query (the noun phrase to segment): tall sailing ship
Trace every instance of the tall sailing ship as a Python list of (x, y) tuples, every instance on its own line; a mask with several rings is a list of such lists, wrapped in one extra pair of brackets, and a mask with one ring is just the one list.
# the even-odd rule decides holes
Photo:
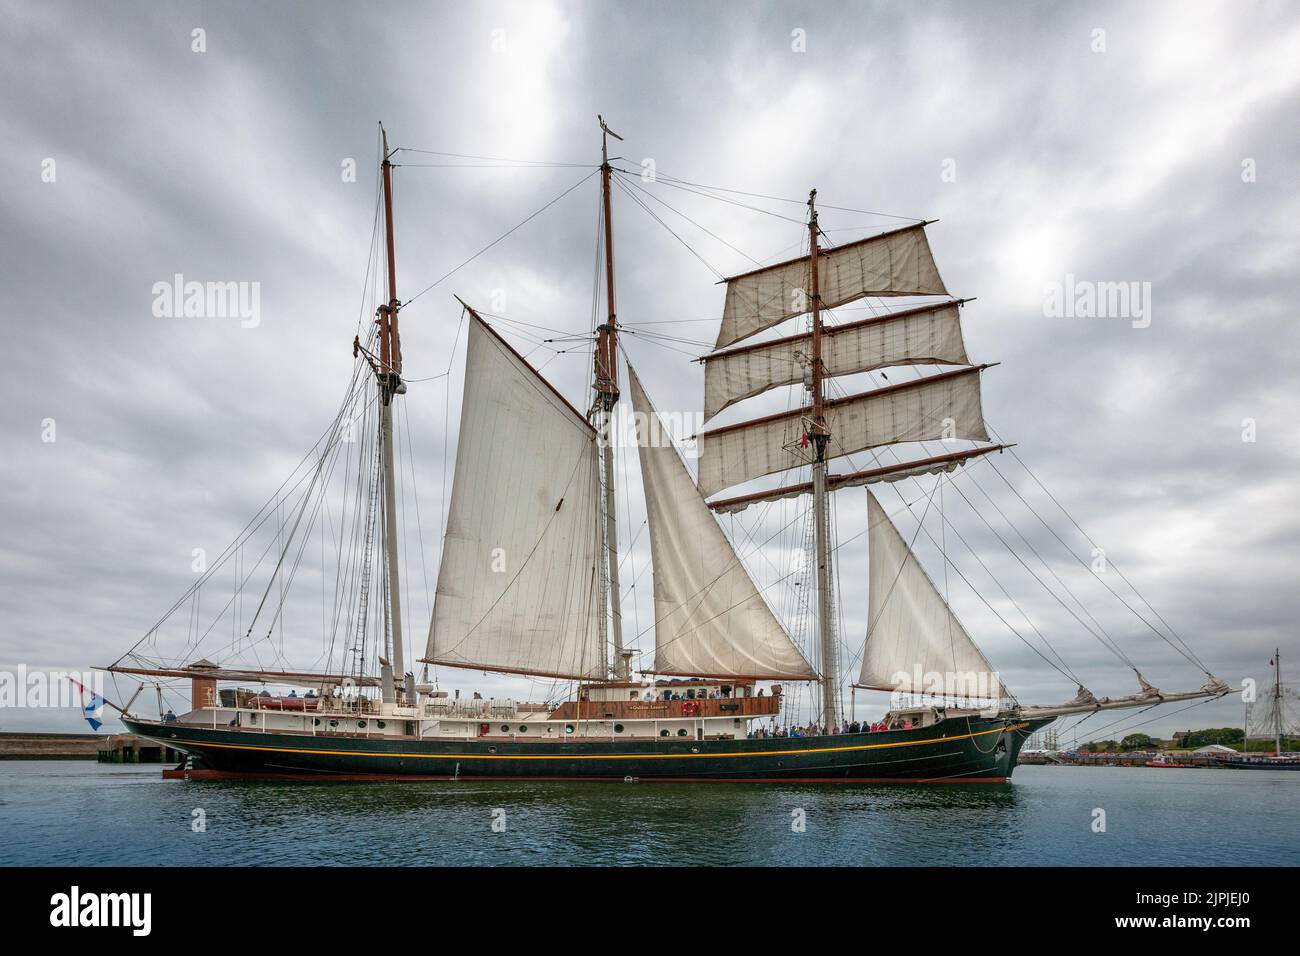
[[(421, 681), (406, 665), (399, 548), (395, 408), (404, 393), (393, 229), (393, 154), (383, 137), (381, 169), (387, 292), (371, 328), (354, 340), (355, 372), (345, 405), (296, 480), (290, 520), (267, 552), (276, 563), (246, 632), (240, 620), (222, 661), (199, 655), (198, 593), (209, 573), (164, 618), (191, 608), (190, 658), (159, 655), (160, 623), (107, 670), (156, 682), (190, 681), (190, 711), (151, 718), (123, 709), (127, 729), (188, 754), (191, 777), (227, 775), (352, 778), (830, 781), (1008, 781), (1027, 736), (1060, 716), (1222, 696), (1229, 688), (1211, 675), (1194, 691), (1164, 694), (1139, 677), (1139, 694), (1098, 699), (1080, 685), (1075, 699), (1055, 707), (1019, 704), (963, 626), (870, 485), (935, 476), (936, 487), (960, 467), (1009, 446), (991, 442), (981, 411), (981, 366), (968, 360), (959, 317), (964, 300), (950, 298), (933, 259), (923, 221), (842, 245), (830, 245), (819, 226), (815, 189), (807, 200), (807, 254), (728, 278), (716, 346), (704, 358), (704, 418), (775, 389), (794, 387), (802, 397), (789, 411), (707, 428), (698, 435), (698, 477), (693, 477), (635, 369), (627, 369), (653, 571), (654, 661), (637, 669), (624, 643), (613, 434), (623, 392), (615, 295), (609, 130), (602, 119), (601, 202), (605, 302), (595, 334), (592, 401), (585, 415), (514, 349), (481, 311), (462, 301), (468, 332), (459, 440)], [(342, 456), (356, 472), (351, 528), (329, 527), (350, 570), (323, 628), (346, 639), (317, 671), (238, 663), (236, 653), (256, 652), (258, 623), (282, 626), (285, 583), (303, 560), (306, 530), (321, 519), (324, 489)], [(811, 611), (817, 638), (801, 647), (773, 611), (716, 516), (795, 497), (811, 503)], [(869, 566), (866, 594), (851, 586), (839, 601), (865, 601), (868, 625), (854, 688), (892, 691), (898, 704), (881, 718), (858, 722), (846, 700), (835, 605), (830, 495), (865, 485)], [(539, 703), (449, 693), (427, 679), (430, 666), (564, 681), (568, 698)], [(862, 470), (829, 469), (855, 453), (932, 440), (977, 445)], [(831, 378), (907, 366), (949, 366), (943, 371), (841, 397), (828, 388)], [(924, 303), (841, 324), (824, 321), (827, 311), (866, 298), (921, 297)], [(817, 712), (805, 726), (792, 730), (791, 688), (808, 688)], [(255, 577), (241, 561), (244, 536), (217, 563), (233, 565), (239, 592)], [(723, 496), (769, 476), (787, 476), (787, 483)], [(242, 683), (296, 688), (287, 697), (244, 689)], [(793, 319), (800, 331), (772, 339), (759, 334)], [(269, 521), (270, 505), (250, 525)]]

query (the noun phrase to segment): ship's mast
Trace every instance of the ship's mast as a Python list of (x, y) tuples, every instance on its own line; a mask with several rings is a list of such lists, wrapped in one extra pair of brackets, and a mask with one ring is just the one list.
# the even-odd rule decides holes
[(1282, 757), (1282, 726), (1283, 722), (1282, 695), (1280, 676), (1280, 648), (1275, 648), (1274, 664), (1275, 670), (1274, 705), (1275, 729), (1275, 756)]
[(377, 309), (377, 324), (379, 328), (380, 366), (376, 373), (381, 402), (381, 423), (386, 529), (385, 533), (388, 601), (386, 608), (391, 630), (391, 659), (396, 685), (396, 701), (401, 704), (409, 696), (410, 688), (406, 687), (400, 599), (400, 588), (392, 413), (393, 398), (406, 390), (400, 376), (402, 366), (398, 322), (399, 302), (396, 291), (392, 191), (392, 167), (386, 134), (381, 125), (383, 157), (382, 168), (387, 261), (388, 302)]
[(839, 703), (839, 681), (831, 605), (831, 583), (826, 471), (826, 454), (829, 438), (824, 415), (821, 301), (819, 283), (818, 219), (815, 204), (816, 189), (812, 189), (808, 200), (810, 249), (809, 258), (811, 309), (812, 316), (810, 386), (812, 394), (812, 410), (811, 421), (807, 430), (814, 447), (813, 484), (815, 554), (817, 566), (818, 618), (821, 649), (822, 695), (822, 724), (828, 730), (838, 723)]
[(603, 460), (606, 562), (608, 570), (609, 602), (611, 611), (610, 640), (612, 647), (612, 673), (617, 680), (629, 679), (629, 667), (623, 651), (621, 601), (617, 538), (617, 520), (612, 439), (613, 411), (619, 399), (617, 352), (617, 336), (611, 207), (611, 170), (608, 154), (608, 140), (610, 136), (621, 141), (622, 137), (610, 130), (598, 114), (602, 135), (602, 156), (601, 175), (607, 305), (607, 321), (598, 328), (595, 354), (594, 387), (599, 418), (596, 424), (601, 440), (601, 456)]

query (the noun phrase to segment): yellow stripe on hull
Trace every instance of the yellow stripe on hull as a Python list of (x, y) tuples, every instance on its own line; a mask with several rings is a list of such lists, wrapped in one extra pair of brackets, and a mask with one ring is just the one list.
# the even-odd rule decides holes
[(862, 751), (895, 748), (956, 741), (1027, 728), (1028, 723), (1019, 723), (998, 728), (959, 735), (910, 741), (830, 747), (730, 752), (612, 754), (574, 754), (570, 753), (550, 754), (406, 753), (382, 751), (354, 751), (299, 748), (283, 748), (186, 740), (175, 738), (159, 738), (171, 745), (310, 755), (463, 760), (584, 760), (718, 758), (760, 757)]

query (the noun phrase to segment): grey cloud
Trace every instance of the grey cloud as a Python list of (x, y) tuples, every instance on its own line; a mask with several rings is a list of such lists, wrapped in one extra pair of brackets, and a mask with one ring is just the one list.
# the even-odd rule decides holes
[[(622, 162), (703, 183), (798, 199), (814, 185), (825, 204), (935, 218), (932, 243), (950, 289), (980, 298), (966, 308), (970, 354), (1003, 365), (985, 374), (987, 417), (1211, 667), (1228, 680), (1262, 675), (1273, 646), (1295, 647), (1296, 457), (1295, 113), (1300, 101), (1297, 19), (1286, 5), (1070, 4), (941, 5), (457, 4), (27, 4), (1, 3), (0, 268), (8, 364), (0, 389), (0, 520), (0, 663), (80, 667), (110, 660), (135, 641), (192, 581), (190, 550), (220, 551), (327, 425), (346, 386), (371, 234), (377, 120), (385, 120), (394, 144), (476, 155), (594, 162), (598, 111), (626, 138)], [(402, 321), (408, 375), (452, 377), (413, 385), (406, 401), (429, 570), (436, 573), (445, 430), (454, 455), (460, 364), (454, 291), (479, 304), (505, 287), (510, 318), (579, 334), (591, 328), (595, 180), (409, 306)], [(619, 191), (615, 195), (619, 300), (627, 352), (664, 410), (692, 411), (711, 322), (721, 308), (716, 276)], [(431, 283), (582, 177), (584, 169), (421, 168), (411, 153), (398, 174), (398, 267), (404, 297)], [(984, 487), (1158, 685), (1185, 686), (1200, 676), (1100, 589), (985, 464), (954, 487)], [(947, 513), (1072, 665), (1100, 693), (1127, 693), (1134, 678), (1031, 579), (952, 492)], [(737, 247), (730, 249), (648, 198), (647, 204), (722, 273), (798, 248), (800, 226), (659, 184), (651, 192)], [(1156, 316), (1147, 330), (1122, 320), (1046, 319), (1042, 287), (1070, 272), (1083, 279), (1152, 281)], [(151, 286), (174, 276), (261, 283), (262, 323), (153, 318)], [(953, 599), (1022, 700), (1049, 700), (1073, 691), (953, 579)], [(650, 649), (649, 547), (636, 505), (623, 530), (626, 584), (640, 573), (625, 625), (640, 650)], [(859, 539), (841, 552), (842, 639), (851, 657), (865, 632), (865, 552)], [(286, 649), (306, 661), (321, 654), (319, 569), (312, 563), (286, 625)], [(515, 328), (507, 333), (577, 405), (583, 403), (590, 367), (581, 346), (554, 356)], [(1240, 721), (1235, 699), (1152, 721), (1144, 730)], [(1082, 554), (1085, 545), (1005, 455), (995, 464)], [(827, 209), (822, 224), (838, 239), (881, 229), (893, 219)], [(445, 672), (443, 684), (535, 696), (547, 685)], [(409, 636), (419, 652), (427, 615), (423, 568), (412, 559)], [(978, 565), (949, 541), (951, 555), (1010, 622), (1025, 630)], [(837, 533), (847, 542), (865, 523), (862, 491), (840, 496)], [(77, 713), (0, 715), (0, 725), (76, 727)], [(787, 533), (754, 568), (765, 583), (788, 572)], [(736, 519), (761, 542), (795, 513)], [(799, 220), (801, 207), (734, 196)], [(207, 53), (190, 52), (192, 28), (207, 29)], [(793, 29), (807, 30), (808, 53), (790, 52)], [(1257, 419), (1258, 442), (1240, 442), (1245, 417)], [(58, 182), (40, 181), (43, 158), (57, 160)], [(640, 481), (629, 453), (624, 478), (633, 498)], [(1257, 160), (1258, 181), (1240, 181), (1243, 158)], [(40, 442), (44, 419), (56, 420), (58, 442)], [(340, 180), (344, 159), (357, 160), (357, 183)], [(1095, 27), (1106, 29), (1107, 52), (1089, 49)], [(940, 163), (956, 160), (957, 182), (940, 181)], [(787, 591), (770, 589), (773, 605), (794, 607)], [(930, 486), (907, 485), (908, 501), (924, 500)], [(505, 30), (506, 51), (493, 53), (493, 30)]]

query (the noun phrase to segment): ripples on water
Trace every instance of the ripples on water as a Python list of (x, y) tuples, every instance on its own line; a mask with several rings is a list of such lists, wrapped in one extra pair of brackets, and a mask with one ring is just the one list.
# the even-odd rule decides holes
[[(1300, 838), (1291, 824), (1300, 808), (1300, 773), (1163, 769), (1021, 767), (1011, 785), (825, 785), (509, 782), (318, 784), (163, 781), (158, 767), (22, 761), (0, 763), (0, 863), (68, 865), (516, 864), (695, 865), (1295, 865), (1300, 863)], [(1107, 833), (1092, 832), (1094, 807), (1106, 810)], [(191, 832), (193, 809), (206, 812), (207, 832)], [(504, 833), (491, 827), (504, 810)], [(801, 816), (806, 829), (792, 830)]]

